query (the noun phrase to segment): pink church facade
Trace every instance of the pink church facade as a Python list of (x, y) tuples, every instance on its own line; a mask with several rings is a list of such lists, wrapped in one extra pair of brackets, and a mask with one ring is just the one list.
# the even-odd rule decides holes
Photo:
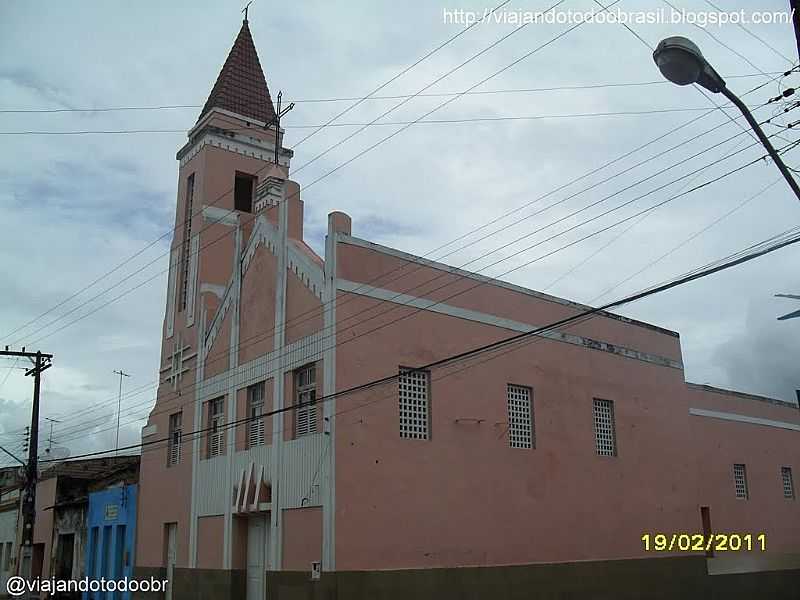
[(160, 569), (173, 581), (172, 597), (196, 597), (198, 581), (216, 590), (210, 597), (265, 598), (270, 572), (332, 573), (650, 558), (687, 554), (646, 550), (642, 535), (720, 532), (766, 536), (767, 552), (749, 552), (754, 561), (800, 553), (800, 510), (792, 476), (800, 466), (800, 413), (794, 404), (685, 383), (679, 334), (608, 313), (528, 339), (510, 348), (424, 371), (406, 373), (384, 384), (349, 393), (344, 391), (582, 312), (583, 305), (449, 267), (356, 237), (347, 214), (330, 213), (323, 256), (318, 256), (304, 240), (300, 186), (289, 179), (292, 151), (282, 146), (283, 132), (269, 126), (275, 113), (246, 21), (186, 145), (178, 151), (179, 181), (164, 326), (158, 398), (143, 432), (136, 562), (141, 572)]

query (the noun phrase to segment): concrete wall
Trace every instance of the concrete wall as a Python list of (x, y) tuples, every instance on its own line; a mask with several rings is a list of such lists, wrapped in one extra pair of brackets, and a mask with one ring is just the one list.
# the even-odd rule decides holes
[(323, 575), (321, 581), (311, 582), (308, 573), (268, 573), (269, 590), (268, 597), (272, 600), (346, 600), (468, 600), (501, 598), (505, 600), (556, 600), (567, 599), (616, 600), (709, 600), (750, 600), (754, 598), (769, 598), (773, 600), (788, 600), (797, 598), (800, 570), (793, 570), (709, 576), (703, 558), (694, 557), (514, 566), (508, 567), (340, 572)]

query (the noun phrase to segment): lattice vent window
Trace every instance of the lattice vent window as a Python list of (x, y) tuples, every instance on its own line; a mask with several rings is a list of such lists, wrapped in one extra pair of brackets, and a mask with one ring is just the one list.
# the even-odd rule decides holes
[(596, 443), (596, 453), (601, 456), (615, 456), (617, 452), (616, 443), (614, 413), (614, 405), (612, 400), (594, 399), (593, 404), (594, 428)]
[(748, 499), (748, 488), (746, 472), (746, 468), (744, 464), (734, 464), (733, 467), (735, 490), (735, 495), (737, 499)]
[(515, 448), (527, 449), (535, 447), (533, 409), (531, 388), (508, 384), (507, 389), (508, 423), (508, 434), (510, 447)]
[(429, 388), (430, 374), (426, 371), (406, 371), (401, 369), (398, 380), (399, 396), (400, 438), (428, 440), (429, 436)]
[(792, 470), (791, 467), (782, 467), (781, 469), (783, 489), (783, 493), (785, 498), (791, 499), (795, 499), (795, 494), (794, 490)]

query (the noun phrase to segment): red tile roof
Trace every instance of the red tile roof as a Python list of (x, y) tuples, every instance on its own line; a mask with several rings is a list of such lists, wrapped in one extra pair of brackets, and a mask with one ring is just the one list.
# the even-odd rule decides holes
[(245, 20), (198, 119), (198, 121), (215, 106), (258, 121), (268, 122), (275, 117), (275, 111), (248, 24)]

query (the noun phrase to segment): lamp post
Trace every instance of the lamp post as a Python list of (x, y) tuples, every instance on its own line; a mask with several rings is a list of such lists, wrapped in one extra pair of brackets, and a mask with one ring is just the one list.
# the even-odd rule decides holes
[(777, 152), (747, 107), (733, 92), (728, 89), (724, 80), (705, 59), (698, 46), (687, 38), (676, 36), (664, 39), (658, 45), (653, 54), (653, 59), (664, 77), (675, 84), (683, 86), (697, 83), (713, 93), (721, 93), (738, 108), (754, 131), (796, 196), (800, 201), (800, 188)]

